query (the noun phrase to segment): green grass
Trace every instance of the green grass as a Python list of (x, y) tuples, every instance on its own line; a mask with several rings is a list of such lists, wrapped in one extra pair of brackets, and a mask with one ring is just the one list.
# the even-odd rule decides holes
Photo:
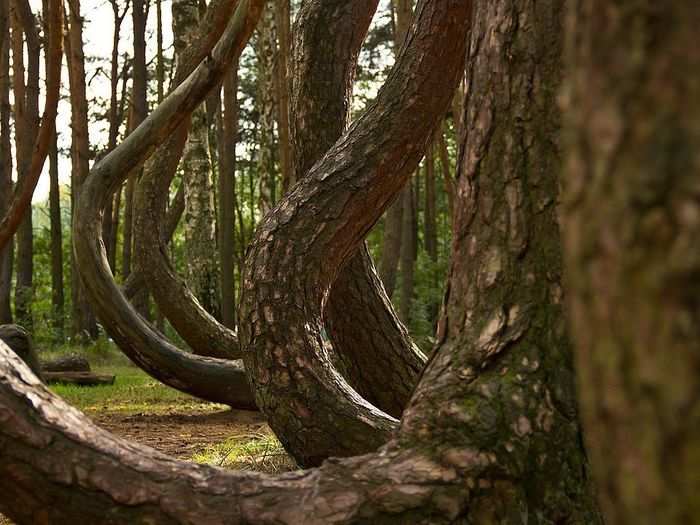
[(298, 468), (285, 451), (281, 444), (272, 433), (255, 433), (243, 435), (232, 436), (225, 441), (209, 447), (203, 451), (194, 455), (192, 461), (199, 463), (239, 470), (273, 473), (289, 471)]
[(51, 389), (72, 405), (86, 412), (96, 412), (107, 411), (127, 414), (138, 413), (164, 414), (176, 411), (193, 411), (204, 412), (222, 410), (225, 406), (205, 402), (166, 386), (152, 378), (142, 370), (135, 366), (111, 343), (102, 340), (88, 347), (64, 347), (40, 353), (40, 360), (50, 360), (69, 353), (81, 355), (87, 358), (94, 372), (116, 375), (114, 385), (92, 386), (63, 385), (59, 384), (52, 385)]

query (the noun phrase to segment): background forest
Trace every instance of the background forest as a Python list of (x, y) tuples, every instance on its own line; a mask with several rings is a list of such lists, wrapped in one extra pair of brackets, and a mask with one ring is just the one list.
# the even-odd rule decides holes
[[(33, 201), (31, 218), (26, 219), (16, 237), (15, 249), (3, 251), (3, 271), (0, 283), (0, 323), (16, 322), (28, 328), (41, 348), (96, 339), (101, 333), (87, 305), (81, 305), (72, 269), (71, 244), (71, 210), (73, 192), (88, 166), (109, 152), (162, 99), (172, 81), (177, 55), (186, 45), (204, 7), (197, 0), (130, 2), (122, 0), (77, 2), (68, 2), (67, 36), (73, 36), (66, 62), (83, 62), (84, 76), (70, 80), (85, 85), (70, 89), (68, 66), (64, 65), (57, 122), (58, 131)], [(222, 89), (211, 95), (194, 120), (187, 149), (170, 192), (170, 221), (175, 226), (169, 246), (172, 265), (186, 280), (201, 304), (214, 316), (234, 328), (238, 284), (246, 247), (258, 222), (288, 188), (292, 171), (289, 123), (289, 97), (283, 85), (292, 81), (286, 73), (291, 51), (290, 25), (299, 7), (298, 2), (272, 1), (249, 45), (243, 52), (232, 82), (236, 89), (230, 110), (224, 108)], [(456, 152), (455, 131), (459, 125), (450, 114), (411, 181), (411, 185), (369, 235), (368, 242), (386, 289), (404, 322), (423, 348), (432, 345), (450, 248), (451, 222), (450, 211)], [(393, 62), (399, 39), (398, 18), (410, 16), (411, 6), (402, 1), (381, 1), (359, 59), (351, 113), (354, 118), (376, 94)], [(15, 130), (20, 113), (12, 111), (21, 71), (27, 87), (38, 82), (40, 103), (45, 97), (43, 64), (31, 71), (31, 59), (25, 64), (12, 59), (20, 44), (15, 41), (2, 60), (2, 120), (6, 128), (0, 183), (9, 188), (9, 178), (20, 178), (22, 139)], [(134, 237), (133, 224), (134, 175), (116, 195), (103, 227), (108, 256), (117, 281), (123, 284), (131, 272)], [(170, 337), (177, 337), (152, 300), (142, 293), (138, 298), (141, 310)], [(24, 48), (25, 61), (31, 53), (45, 55), (46, 33), (40, 7), (35, 1), (33, 19), (40, 39), (38, 49)], [(8, 19), (15, 34), (21, 32), (21, 21), (14, 15)], [(226, 135), (225, 119), (232, 123), (236, 132)]]

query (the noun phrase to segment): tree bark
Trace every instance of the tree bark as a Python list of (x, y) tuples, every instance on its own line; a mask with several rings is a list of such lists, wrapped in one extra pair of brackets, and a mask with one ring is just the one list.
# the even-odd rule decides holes
[(322, 320), (325, 298), (340, 268), (415, 170), (427, 144), (449, 104), (464, 54), (468, 3), (460, 1), (423, 4), (409, 47), (404, 47), (392, 73), (372, 106), (276, 207), (277, 212), (264, 219), (249, 250), (244, 275), (240, 315), (240, 329), (244, 360), (259, 406), (284, 445), (300, 465), (314, 465), (329, 456), (348, 455), (371, 451), (390, 437), (397, 421), (362, 399), (332, 366), (322, 338)]
[[(185, 259), (186, 273), (186, 280), (191, 291), (205, 310), (215, 317), (220, 317), (219, 274), (218, 256), (216, 248), (214, 194), (212, 178), (212, 164), (210, 153), (209, 128), (213, 124), (208, 117), (206, 109), (203, 105), (192, 114), (189, 134), (184, 149), (182, 163), (185, 198), (184, 230), (187, 247)], [(175, 0), (173, 4), (173, 30), (175, 49), (177, 58), (189, 46), (196, 37), (196, 32), (199, 20), (199, 0)]]
[[(187, 128), (184, 124), (149, 160), (139, 187), (137, 209), (137, 227), (146, 240), (143, 244), (138, 259), (140, 263), (139, 272), (148, 279), (149, 286), (158, 305), (180, 335), (197, 354), (226, 359), (241, 357), (236, 333), (222, 325), (200, 305), (184, 281), (176, 274), (167, 258), (167, 247), (163, 240), (161, 218), (167, 203), (168, 188), (177, 168), (177, 163), (187, 137)], [(174, 85), (182, 82), (207, 54), (223, 30), (235, 3), (231, 0), (223, 0), (219, 3), (213, 4), (209, 16), (202, 21), (206, 30), (196, 32), (206, 37), (198, 40), (197, 44), (188, 48), (187, 55), (182, 56), (177, 68)]]
[[(166, 341), (147, 323), (135, 311), (118, 288), (104, 260), (103, 252), (99, 251), (101, 231), (95, 222), (110, 195), (124, 180), (128, 173), (142, 163), (149, 154), (172, 134), (182, 135), (183, 125), (189, 115), (201, 102), (209, 91), (220, 82), (231, 61), (241, 52), (260, 15), (262, 0), (239, 0), (219, 3), (212, 13), (212, 19), (219, 22), (202, 31), (202, 43), (193, 49), (194, 54), (200, 53), (204, 60), (149, 116), (119, 147), (105, 157), (93, 168), (77, 211), (78, 220), (74, 222), (74, 251), (79, 262), (81, 275), (93, 299), (93, 305), (107, 331), (126, 354), (147, 372), (168, 385), (202, 398), (243, 408), (251, 408), (255, 406), (240, 363), (195, 356), (181, 351)], [(152, 216), (159, 214), (158, 209), (138, 206), (158, 224)], [(220, 42), (212, 49), (213, 43), (226, 26)], [(139, 189), (146, 187), (142, 182)]]
[(52, 324), (54, 341), (60, 344), (64, 341), (65, 335), (64, 329), (65, 321), (64, 308), (65, 304), (63, 266), (63, 240), (60, 199), (60, 190), (58, 174), (58, 154), (56, 136), (54, 136), (49, 154), (50, 167), (49, 165), (50, 189), (49, 198), (50, 216), (51, 276), (52, 304)]
[(700, 5), (687, 0), (659, 6), (594, 0), (573, 2), (570, 9), (568, 61), (576, 66), (566, 90), (568, 154), (563, 210), (571, 317), (577, 344), (577, 366), (586, 436), (604, 513), (608, 524), (698, 523), (700, 509), (697, 496), (700, 485), (700, 360), (697, 349), (700, 338), (700, 260), (697, 248), (700, 241), (700, 189), (698, 182), (700, 135), (700, 52), (696, 44)]
[(258, 148), (257, 169), (259, 193), (258, 206), (262, 217), (272, 209), (276, 201), (276, 182), (277, 166), (275, 160), (275, 138), (274, 129), (276, 108), (275, 91), (275, 55), (277, 50), (276, 39), (277, 32), (274, 5), (275, 1), (269, 0), (267, 8), (263, 14), (254, 39), (254, 46), (256, 58), (256, 77), (257, 81), (256, 98), (256, 107), (258, 114)]
[(238, 102), (237, 98), (238, 80), (238, 60), (232, 64), (231, 72), (227, 74), (224, 80), (223, 89), (222, 131), (219, 182), (220, 213), (219, 218), (221, 282), (222, 310), (222, 324), (232, 330), (236, 328), (236, 301), (234, 267), (235, 255), (235, 230), (236, 226), (235, 207), (235, 199), (236, 187), (235, 180), (236, 164), (236, 147), (238, 131)]
[[(9, 2), (2, 2), (0, 6), (0, 214), (3, 215), (9, 206), (9, 199), (13, 192), (12, 175), (12, 159), (10, 117), (12, 111), (9, 98), (10, 86), (10, 19)], [(4, 249), (0, 249), (0, 324), (10, 324), (13, 320), (11, 305), (12, 275), (14, 243), (10, 242)]]
[[(332, 287), (324, 314), (325, 326), (332, 344), (332, 358), (354, 389), (370, 402), (393, 416), (398, 417), (408, 401), (424, 363), (424, 359), (395, 314), (365, 245), (342, 269)], [(295, 22), (294, 65), (292, 100), (292, 130), (296, 178), (301, 178), (333, 145), (345, 129), (349, 115), (357, 56), (377, 5), (376, 0), (351, 3), (343, 2), (308, 2), (299, 13)], [(378, 367), (368, 363), (382, 363)]]
[[(38, 127), (39, 115), (38, 111), (40, 44), (34, 16), (25, 0), (14, 0), (12, 4), (12, 43), (16, 165), (17, 169), (17, 185), (23, 185), (28, 179), (34, 138)], [(15, 295), (15, 314), (18, 323), (31, 331), (33, 326), (32, 310), (33, 294), (33, 238), (31, 210), (22, 219), (17, 229), (15, 258), (16, 270)], [(24, 42), (23, 33), (26, 39), (27, 60), (25, 68)]]
[(402, 191), (399, 197), (403, 201), (402, 206), (402, 219), (403, 223), (401, 229), (402, 234), (400, 252), (401, 286), (401, 299), (399, 311), (401, 320), (406, 324), (410, 324), (412, 307), (414, 296), (414, 277), (416, 244), (416, 214), (412, 180), (411, 179)]
[(275, 65), (276, 71), (276, 83), (277, 115), (279, 146), (279, 158), (282, 193), (286, 193), (296, 181), (292, 156), (292, 151), (290, 123), (290, 98), (291, 84), (289, 76), (289, 58), (292, 52), (292, 46), (290, 36), (290, 0), (276, 0), (275, 12), (277, 32), (277, 49)]
[[(71, 179), (71, 199), (73, 223), (75, 223), (76, 204), (89, 171), (89, 146), (88, 121), (85, 76), (85, 61), (82, 37), (82, 17), (80, 11), (80, 0), (72, 0), (68, 2), (69, 10), (69, 22), (68, 37), (64, 44), (68, 64), (71, 108), (71, 162), (72, 166)], [(72, 335), (82, 341), (96, 338), (98, 334), (95, 316), (85, 296), (85, 290), (78, 276), (74, 254), (72, 254), (71, 292), (72, 296)]]
[[(546, 185), (527, 187), (538, 195), (556, 196), (557, 152), (546, 136), (557, 131), (556, 106), (553, 102), (559, 69), (557, 46), (542, 42), (556, 30), (560, 6), (524, 0), (520, 3), (493, 2), (480, 4), (471, 49), (482, 58), (472, 72), (472, 85), (491, 84), (514, 97), (507, 100), (485, 90), (466, 102), (470, 119), (496, 116), (490, 104), (516, 103), (511, 114), (537, 108), (538, 117), (517, 128), (504, 113), (487, 122), (492, 134), (469, 137), (460, 179), (456, 215), (462, 236), (456, 237), (444, 337), (405, 413), (398, 435), (375, 454), (329, 461), (320, 468), (277, 476), (240, 473), (171, 460), (141, 445), (128, 445), (98, 428), (34, 381), (27, 369), (0, 345), (0, 440), (5, 460), (0, 465), (0, 509), (24, 524), (41, 517), (46, 521), (193, 523), (409, 523), (414, 524), (569, 523), (602, 524), (591, 495), (573, 402), (562, 304), (551, 292), (560, 263), (555, 207), (537, 211), (525, 193), (517, 208), (526, 222), (507, 220), (513, 208), (504, 194), (491, 192), (509, 185), (524, 185), (531, 174)], [(444, 50), (443, 61), (462, 50), (445, 46), (452, 39), (466, 41), (467, 4), (456, 1), (418, 3), (416, 40), (426, 45), (432, 40)], [(382, 193), (384, 209), (416, 166), (394, 181), (395, 171), (352, 171), (355, 185), (342, 213), (342, 224), (365, 231), (364, 216), (370, 210), (369, 224), (377, 221), (381, 212), (366, 200)], [(346, 170), (329, 170), (345, 160), (333, 150), (306, 179), (320, 183), (347, 175)], [(359, 121), (339, 143), (338, 150), (364, 136), (367, 118), (387, 116), (376, 108)], [(467, 277), (491, 275), (493, 250), (501, 254), (504, 272), (496, 279), (471, 280)], [(504, 158), (501, 147), (526, 137), (537, 139)], [(431, 135), (427, 134), (410, 150), (411, 164), (417, 164)], [(533, 72), (544, 76), (535, 93), (530, 83), (509, 82)], [(265, 221), (287, 222), (286, 201)], [(469, 190), (474, 183), (495, 199), (493, 207)], [(483, 170), (472, 160), (479, 155), (487, 165), (502, 165), (503, 171)], [(507, 31), (492, 40), (483, 36), (498, 23)], [(472, 256), (472, 234), (488, 244)], [(398, 99), (385, 89), (374, 107)], [(465, 315), (476, 297), (479, 312), (464, 324)], [(494, 225), (475, 215), (475, 211), (507, 221)], [(523, 251), (518, 241), (525, 228), (530, 242)], [(430, 86), (429, 95), (438, 94), (443, 75)], [(442, 115), (436, 110), (429, 132), (433, 132)], [(258, 232), (258, 241), (271, 233), (266, 227)], [(356, 200), (365, 214), (352, 214)], [(437, 67), (435, 60), (423, 60), (420, 65)], [(407, 81), (404, 89), (417, 88), (420, 83)], [(387, 165), (394, 169), (397, 159), (389, 155)], [(448, 106), (449, 95), (439, 101), (440, 108)], [(90, 470), (75, 469), (89, 460)], [(303, 190), (303, 181), (287, 200)], [(502, 320), (494, 331), (493, 315)], [(504, 299), (514, 299), (505, 312)], [(545, 95), (535, 104), (533, 95)], [(544, 63), (533, 60), (545, 55)]]

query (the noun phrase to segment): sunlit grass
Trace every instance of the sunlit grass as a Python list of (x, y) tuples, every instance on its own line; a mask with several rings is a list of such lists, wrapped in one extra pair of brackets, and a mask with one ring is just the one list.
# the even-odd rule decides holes
[(249, 434), (232, 436), (225, 441), (209, 447), (193, 456), (192, 461), (199, 463), (239, 470), (273, 473), (284, 472), (296, 469), (296, 465), (273, 434), (260, 432)]

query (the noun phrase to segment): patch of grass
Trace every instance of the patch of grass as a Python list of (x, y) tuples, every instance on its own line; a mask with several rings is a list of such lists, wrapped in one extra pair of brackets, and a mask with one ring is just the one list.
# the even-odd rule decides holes
[(209, 447), (203, 451), (196, 454), (192, 457), (192, 461), (199, 463), (239, 470), (273, 473), (287, 472), (298, 468), (293, 460), (286, 452), (275, 436), (270, 433), (255, 433), (243, 435), (232, 436), (225, 441)]
[(118, 412), (126, 414), (144, 413), (155, 414), (165, 414), (176, 411), (194, 411), (205, 412), (221, 410), (224, 406), (202, 401), (162, 384), (131, 363), (125, 355), (111, 342), (102, 338), (91, 345), (84, 347), (64, 346), (40, 353), (40, 360), (46, 361), (70, 354), (76, 354), (84, 357), (89, 361), (93, 372), (116, 375), (114, 385), (86, 386), (55, 384), (51, 386), (52, 390), (72, 405), (85, 412)]

